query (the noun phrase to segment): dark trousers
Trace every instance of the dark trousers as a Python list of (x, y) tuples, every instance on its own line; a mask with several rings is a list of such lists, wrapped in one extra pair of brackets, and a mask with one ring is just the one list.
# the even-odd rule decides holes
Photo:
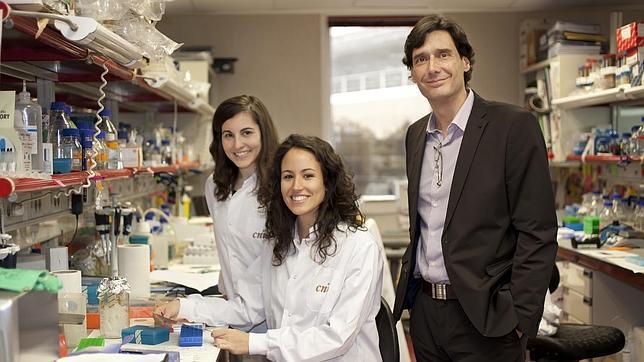
[(486, 337), (480, 334), (472, 324), (463, 310), (458, 300), (436, 300), (419, 290), (410, 317), (410, 332), (414, 350), (417, 361), (457, 361), (472, 362), (479, 361), (483, 362), (494, 361), (502, 362), (511, 361), (524, 361), (527, 342), (527, 336), (523, 335), (520, 339), (514, 330), (505, 336), (497, 337)]

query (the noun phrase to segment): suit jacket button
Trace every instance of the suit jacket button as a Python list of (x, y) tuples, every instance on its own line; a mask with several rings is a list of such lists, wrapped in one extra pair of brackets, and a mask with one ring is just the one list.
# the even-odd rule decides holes
[(442, 240), (443, 245), (444, 244), (447, 244), (447, 240), (443, 239), (445, 240)]

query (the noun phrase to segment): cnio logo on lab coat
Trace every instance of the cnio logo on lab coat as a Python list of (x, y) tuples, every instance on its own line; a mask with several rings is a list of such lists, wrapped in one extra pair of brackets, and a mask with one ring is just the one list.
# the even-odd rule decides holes
[(268, 235), (266, 231), (261, 231), (263, 232), (255, 232), (252, 234), (252, 238), (255, 239), (267, 239), (268, 237)]
[(327, 293), (329, 289), (329, 284), (325, 285), (320, 285), (316, 286), (315, 291), (321, 293)]

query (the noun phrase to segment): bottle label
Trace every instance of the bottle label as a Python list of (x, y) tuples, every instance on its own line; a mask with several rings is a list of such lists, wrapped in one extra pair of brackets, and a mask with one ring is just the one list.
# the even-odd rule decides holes
[(37, 127), (35, 126), (28, 126), (27, 129), (31, 143), (31, 148), (30, 152), (33, 156), (34, 155), (38, 154), (38, 142), (37, 140), (38, 136), (37, 132)]

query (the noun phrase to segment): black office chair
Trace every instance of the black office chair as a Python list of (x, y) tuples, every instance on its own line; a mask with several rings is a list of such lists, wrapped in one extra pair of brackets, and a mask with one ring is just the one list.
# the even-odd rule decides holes
[(379, 336), (379, 347), (382, 359), (383, 362), (398, 362), (400, 359), (400, 354), (396, 326), (396, 322), (393, 317), (393, 315), (389, 306), (385, 299), (381, 297), (381, 306), (376, 318), (376, 323)]
[[(610, 355), (621, 351), (625, 344), (625, 336), (619, 329), (608, 326), (589, 325), (581, 324), (564, 324), (559, 325), (556, 333), (551, 336), (539, 336), (529, 339), (527, 348), (530, 352), (531, 359), (538, 362), (561, 361), (576, 361)], [(549, 286), (550, 293), (553, 293), (559, 284), (560, 275), (557, 266), (555, 265)]]

